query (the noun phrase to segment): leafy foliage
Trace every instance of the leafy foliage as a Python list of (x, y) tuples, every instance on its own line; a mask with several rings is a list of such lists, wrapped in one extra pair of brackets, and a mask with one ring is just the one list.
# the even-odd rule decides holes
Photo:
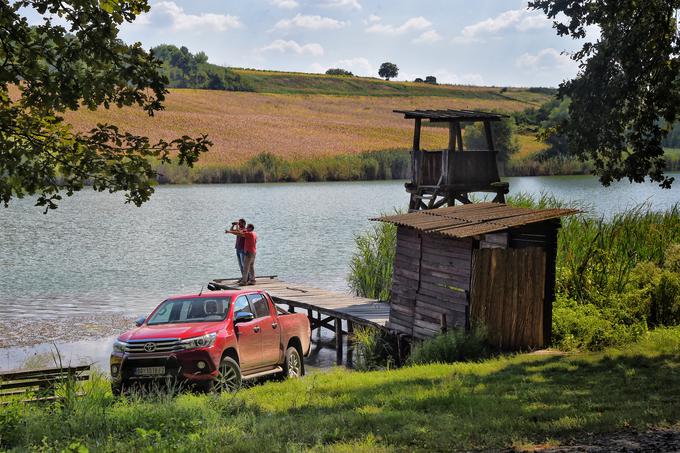
[[(509, 160), (511, 155), (520, 149), (516, 136), (516, 126), (514, 118), (504, 118), (500, 121), (492, 122), (492, 131), (494, 142), (494, 146), (498, 154), (498, 160), (502, 162)], [(471, 149), (488, 149), (483, 123), (475, 123), (465, 128), (465, 146)]]
[[(572, 100), (569, 120), (559, 127), (559, 131), (565, 133), (571, 146), (571, 152), (583, 160), (592, 159), (595, 171), (604, 185), (625, 178), (635, 182), (643, 182), (646, 177), (669, 189), (674, 179), (663, 174), (666, 168), (662, 141), (669, 131), (663, 124), (674, 124), (680, 112), (680, 36), (675, 15), (680, 5), (680, 0), (650, 0), (642, 4), (634, 2), (576, 0), (567, 2), (562, 0), (535, 0), (528, 3), (531, 8), (542, 10), (552, 19), (559, 35), (585, 40), (581, 50), (573, 54), (573, 59), (581, 63), (581, 69), (577, 77), (560, 85), (559, 94)], [(588, 30), (596, 26), (600, 32), (597, 41), (589, 39)]]
[(325, 73), (326, 75), (347, 76), (352, 77), (354, 74), (350, 71), (344, 69), (338, 68), (329, 68)]
[(492, 349), (487, 340), (487, 332), (483, 327), (479, 326), (472, 329), (468, 332), (462, 329), (457, 329), (444, 333), (438, 335), (431, 339), (426, 340), (413, 346), (409, 360), (413, 364), (444, 363), (452, 363), (462, 361), (474, 361), (490, 357), (492, 353)]
[[(158, 72), (158, 62), (138, 44), (128, 45), (117, 39), (118, 27), (150, 9), (146, 0), (110, 0), (99, 2), (80, 0), (25, 0), (0, 4), (0, 124), (0, 199), (6, 207), (12, 199), (38, 194), (37, 205), (55, 209), (63, 191), (70, 196), (88, 182), (98, 191), (126, 191), (127, 201), (140, 205), (150, 197), (157, 177), (150, 158), (169, 164), (175, 154), (178, 164), (192, 166), (211, 144), (205, 135), (195, 138), (185, 136), (169, 141), (163, 140), (153, 143), (146, 137), (121, 131), (115, 125), (99, 124), (88, 133), (75, 133), (60, 115), (81, 108), (138, 106), (151, 116), (163, 108), (166, 79)], [(31, 26), (26, 18), (28, 14), (42, 17), (40, 25)], [(66, 22), (68, 29), (54, 22)]]
[(240, 75), (224, 67), (209, 64), (207, 55), (201, 51), (193, 55), (185, 45), (179, 48), (173, 45), (163, 44), (152, 48), (152, 55), (164, 62), (163, 70), (168, 78), (170, 87), (235, 91), (253, 91), (250, 87), (242, 81)]
[(397, 65), (389, 62), (385, 62), (380, 66), (379, 71), (379, 76), (388, 80), (397, 77), (399, 70)]
[(351, 289), (358, 295), (385, 301), (389, 300), (392, 278), (393, 266), (396, 248), (396, 226), (381, 222), (373, 225), (369, 231), (356, 237), (355, 241), (357, 249), (350, 262), (350, 271), (348, 282)]

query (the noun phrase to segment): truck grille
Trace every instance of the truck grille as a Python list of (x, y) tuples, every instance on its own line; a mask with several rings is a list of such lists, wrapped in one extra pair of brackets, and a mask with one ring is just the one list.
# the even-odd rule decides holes
[(137, 340), (129, 341), (124, 351), (131, 353), (147, 354), (182, 351), (183, 348), (179, 339), (155, 339), (151, 340)]

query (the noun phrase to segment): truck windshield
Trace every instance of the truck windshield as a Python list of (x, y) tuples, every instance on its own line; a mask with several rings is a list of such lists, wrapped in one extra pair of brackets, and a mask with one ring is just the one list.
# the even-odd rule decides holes
[(187, 299), (176, 299), (164, 301), (152, 315), (146, 324), (151, 325), (194, 322), (206, 322), (221, 321), (225, 319), (228, 313), (230, 298), (189, 298)]

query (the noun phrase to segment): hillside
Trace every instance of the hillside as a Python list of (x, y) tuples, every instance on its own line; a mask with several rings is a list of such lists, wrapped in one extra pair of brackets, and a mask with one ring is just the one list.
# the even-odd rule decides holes
[(435, 85), (423, 83), (387, 81), (375, 78), (338, 76), (334, 76), (319, 74), (297, 73), (269, 71), (235, 68), (229, 68), (232, 72), (240, 76), (243, 83), (251, 88), (256, 92), (267, 93), (292, 94), (321, 94), (351, 96), (434, 96), (449, 97), (459, 99), (475, 99), (497, 101), (515, 100), (529, 104), (535, 104), (539, 105), (547, 101), (549, 97), (548, 91), (541, 89), (506, 88), (492, 87), (480, 87), (456, 85)]
[[(84, 110), (67, 114), (67, 120), (79, 130), (86, 131), (97, 123), (114, 123), (126, 130), (147, 135), (155, 139), (207, 133), (215, 144), (212, 150), (201, 158), (199, 165), (233, 165), (242, 163), (264, 151), (288, 159), (316, 158), (390, 149), (408, 149), (412, 139), (412, 121), (403, 120), (402, 115), (393, 113), (393, 109), (434, 108), (497, 110), (511, 112), (523, 110), (527, 106), (524, 102), (497, 96), (488, 88), (456, 88), (467, 96), (458, 96), (444, 87), (428, 86), (427, 89), (438, 90), (450, 94), (446, 96), (339, 96), (321, 95), (249, 93), (205, 90), (172, 89), (167, 98), (165, 110), (150, 118), (139, 109), (131, 108), (90, 111)], [(425, 128), (423, 143), (426, 148), (443, 147), (448, 139), (446, 130), (441, 128)], [(307, 77), (312, 81), (341, 79), (322, 76), (290, 75), (297, 83)], [(547, 99), (542, 95), (519, 90), (510, 92), (515, 96), (536, 99)], [(369, 80), (378, 87), (386, 84)], [(282, 82), (273, 75), (277, 81), (266, 82), (272, 84)], [(416, 84), (393, 84), (397, 86)]]

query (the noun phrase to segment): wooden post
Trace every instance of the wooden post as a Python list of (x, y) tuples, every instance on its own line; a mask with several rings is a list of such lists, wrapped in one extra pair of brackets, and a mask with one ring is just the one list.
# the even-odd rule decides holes
[(441, 316), (441, 331), (442, 333), (446, 333), (447, 331), (447, 317), (445, 313), (444, 312)]
[(342, 339), (343, 341), (342, 334), (342, 320), (339, 318), (335, 318), (335, 332), (336, 354), (336, 361), (337, 365), (342, 365), (343, 348)]
[(421, 126), (421, 119), (416, 117), (415, 122), (413, 143), (412, 156), (412, 182), (417, 185), (420, 184), (421, 158), (420, 144)]
[(348, 345), (346, 357), (346, 364), (350, 369), (353, 365), (353, 359), (354, 341), (350, 346), (350, 342), (352, 339), (353, 332), (354, 330), (352, 321), (348, 320), (345, 322), (347, 323)]
[(320, 338), (321, 336), (321, 332), (322, 326), (321, 324), (322, 316), (320, 311), (317, 311), (317, 337)]
[(458, 145), (457, 147), (459, 152), (465, 151), (464, 150), (462, 134), (462, 130), (461, 127), (460, 122), (455, 122), (455, 128), (457, 139)]
[(490, 151), (495, 151), (495, 147), (494, 146), (492, 133), (491, 122), (487, 120), (488, 121), (484, 121), (484, 125), (487, 143), (488, 149)]
[(289, 313), (295, 313), (295, 307), (293, 305), (289, 305), (289, 310), (288, 308)]
[(448, 151), (452, 152), (456, 150), (456, 143), (457, 137), (456, 130), (454, 124), (454, 122), (449, 122), (449, 134)]

